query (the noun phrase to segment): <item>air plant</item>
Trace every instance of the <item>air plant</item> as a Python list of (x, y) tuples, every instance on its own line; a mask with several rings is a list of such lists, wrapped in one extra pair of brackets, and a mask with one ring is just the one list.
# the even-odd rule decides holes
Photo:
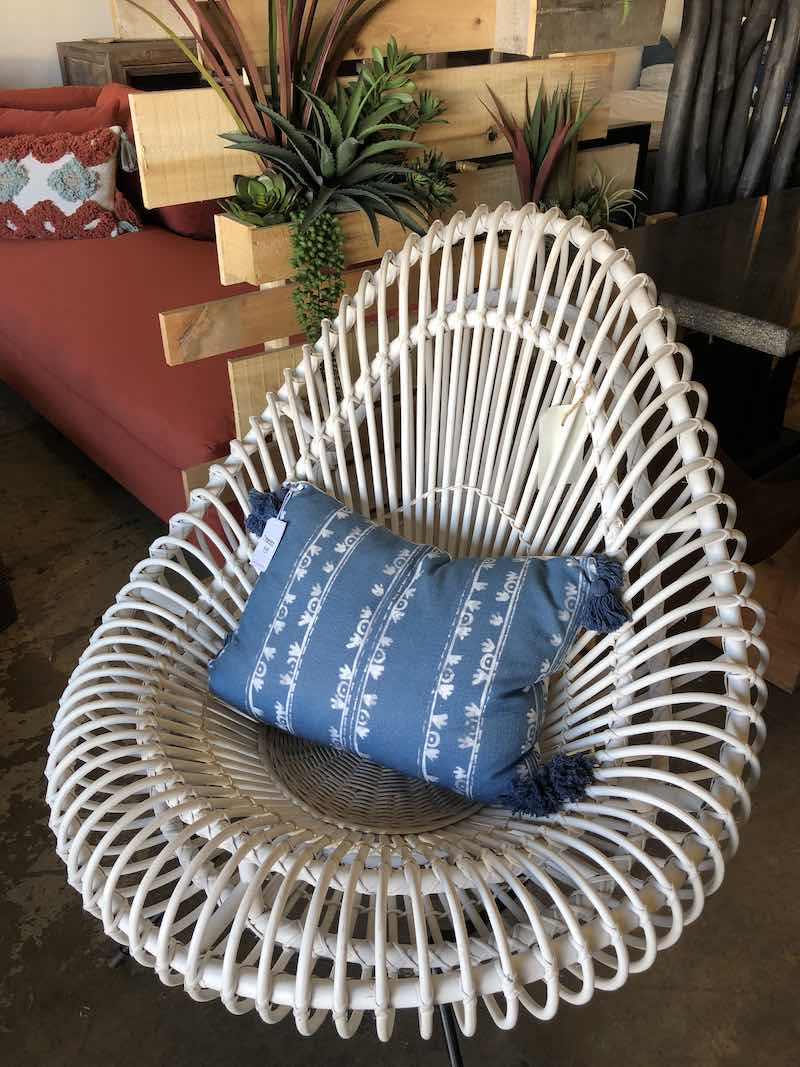
[[(575, 192), (574, 203), (565, 213), (569, 218), (579, 215), (585, 217), (593, 229), (606, 226), (610, 224), (622, 225), (631, 228), (636, 224), (637, 200), (644, 199), (644, 194), (636, 188), (617, 186), (618, 178), (614, 176), (607, 176), (602, 170), (599, 165), (595, 163), (591, 176), (585, 185), (579, 187)], [(555, 201), (555, 206), (563, 207)], [(554, 204), (547, 203), (548, 208)]]
[(487, 86), (494, 105), (494, 110), (487, 104), (483, 104), (503, 133), (511, 149), (522, 201), (538, 203), (548, 198), (557, 200), (566, 208), (570, 207), (574, 192), (578, 134), (599, 101), (583, 108), (584, 89), (582, 87), (577, 107), (573, 109), (572, 97), (572, 77), (565, 88), (557, 86), (549, 96), (542, 81), (532, 108), (526, 82), (524, 121), (521, 126), (491, 88)]

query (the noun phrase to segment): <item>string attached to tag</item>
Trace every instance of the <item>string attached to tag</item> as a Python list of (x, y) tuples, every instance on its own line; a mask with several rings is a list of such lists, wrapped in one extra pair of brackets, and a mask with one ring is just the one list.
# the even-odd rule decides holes
[(580, 406), (586, 398), (585, 391), (581, 390), (572, 404), (563, 414), (561, 421), (561, 426), (563, 427), (566, 421)]

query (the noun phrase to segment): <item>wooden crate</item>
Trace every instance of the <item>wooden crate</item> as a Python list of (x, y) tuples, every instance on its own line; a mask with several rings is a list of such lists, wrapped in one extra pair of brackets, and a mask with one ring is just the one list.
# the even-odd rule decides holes
[[(512, 164), (504, 162), (455, 176), (456, 194), (455, 209), (459, 209), (468, 214), (481, 204), (493, 207), (507, 200), (516, 207), (522, 206), (515, 171)], [(578, 152), (576, 170), (577, 182), (586, 182), (590, 177), (595, 165), (599, 165), (606, 175), (616, 177), (620, 186), (630, 188), (634, 186), (639, 151), (637, 144), (621, 144), (587, 148)]]
[[(261, 285), (285, 279), (292, 274), (289, 264), (291, 253), (289, 229), (287, 223), (257, 229), (223, 214), (216, 217), (217, 249), (222, 285), (245, 283)], [(455, 176), (456, 200), (453, 209), (471, 213), (479, 203), (494, 207), (506, 200), (519, 207), (520, 198), (514, 167), (506, 162)], [(397, 250), (402, 247), (407, 233), (402, 226), (385, 218), (380, 219), (380, 242), (376, 245), (367, 218), (362, 213), (342, 215), (345, 263), (347, 267), (379, 259), (388, 250)], [(599, 163), (607, 174), (617, 176), (622, 185), (633, 186), (638, 153), (637, 146), (621, 144), (585, 150), (578, 154), (578, 180), (587, 180), (595, 163)], [(278, 337), (294, 331), (285, 330), (272, 336)], [(278, 316), (275, 321), (285, 322), (284, 316)]]
[[(259, 172), (255, 155), (226, 147), (219, 134), (230, 131), (233, 120), (216, 93), (210, 89), (204, 89), (134, 94), (130, 99), (144, 203), (149, 208), (231, 196), (235, 174), (255, 175)], [(576, 99), (584, 85), (588, 99), (606, 99), (610, 91), (613, 72), (613, 54), (607, 52), (576, 56), (420, 71), (414, 78), (419, 88), (432, 90), (447, 100), (448, 125), (436, 125), (420, 132), (420, 142), (438, 146), (450, 160), (490, 157), (508, 150), (480, 99), (488, 99), (487, 83), (514, 109), (522, 108), (526, 78), (535, 86), (542, 77), (549, 88), (565, 83), (573, 73)], [(608, 103), (602, 103), (581, 129), (582, 140), (605, 137), (608, 120)]]

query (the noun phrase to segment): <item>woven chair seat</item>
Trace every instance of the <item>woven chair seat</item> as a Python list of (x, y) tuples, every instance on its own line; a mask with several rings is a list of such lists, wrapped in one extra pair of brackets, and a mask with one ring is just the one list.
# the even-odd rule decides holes
[[(383, 260), (339, 310), (250, 427), (136, 567), (92, 637), (59, 704), (47, 768), (51, 822), (70, 882), (109, 935), (168, 984), (275, 1023), (291, 1012), (301, 1033), (312, 1034), (330, 1014), (340, 1036), (349, 1037), (369, 1013), (382, 1040), (389, 1039), (397, 1009), (415, 1009), (427, 1038), (437, 1004), (452, 1004), (463, 1033), (474, 1033), (480, 1004), (506, 1029), (524, 1012), (548, 1020), (562, 1001), (586, 1004), (597, 990), (617, 989), (675, 942), (719, 886), (750, 804), (764, 732), (764, 613), (751, 597), (754, 578), (723, 482), (702, 387), (691, 382), (691, 354), (675, 341), (674, 320), (656, 304), (653, 285), (609, 239), (577, 219), (508, 205), (438, 224)], [(257, 577), (249, 561), (256, 540), (243, 529), (250, 488), (276, 490), (286, 477), (307, 479), (396, 532), (462, 556), (607, 552), (624, 559), (630, 622), (612, 635), (582, 634), (548, 689), (542, 752), (593, 752), (598, 773), (584, 800), (547, 819), (520, 818), (251, 721), (208, 695), (207, 668), (240, 616)]]

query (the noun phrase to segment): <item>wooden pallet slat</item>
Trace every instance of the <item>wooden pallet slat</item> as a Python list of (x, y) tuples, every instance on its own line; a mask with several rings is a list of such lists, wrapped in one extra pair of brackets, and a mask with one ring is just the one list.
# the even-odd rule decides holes
[[(161, 312), (159, 317), (166, 361), (168, 365), (174, 366), (263, 344), (280, 337), (293, 336), (300, 332), (292, 299), (292, 285), (285, 285)], [(344, 273), (345, 291), (352, 291), (361, 279), (361, 269)]]
[(261, 353), (251, 356), (227, 361), (237, 437), (241, 439), (250, 431), (250, 416), (261, 413), (265, 406), (267, 392), (278, 390), (283, 383), (284, 368), (294, 368), (302, 358), (302, 346), (294, 346), (267, 353)]
[[(662, 26), (666, 0), (636, 0), (627, 8), (625, 0), (511, 0), (440, 0), (434, 5), (425, 0), (386, 0), (357, 36), (347, 58), (363, 58), (375, 46), (382, 48), (393, 35), (404, 48), (418, 53), (475, 51), (494, 49), (500, 52), (539, 57), (558, 52), (572, 53), (657, 43)], [(250, 44), (257, 63), (267, 65), (266, 0), (230, 0), (232, 8)], [(155, 23), (125, 0), (111, 0), (115, 36), (120, 39), (147, 38), (163, 35)], [(187, 29), (167, 0), (147, 0), (145, 5), (174, 31), (184, 36)], [(330, 16), (337, 0), (319, 0), (320, 25)]]
[[(445, 0), (435, 5), (426, 0), (386, 0), (363, 27), (348, 54), (348, 58), (361, 58), (369, 54), (373, 47), (383, 48), (392, 36), (407, 50), (417, 53), (442, 51), (457, 52), (492, 48), (495, 32), (494, 0)], [(266, 0), (231, 0), (231, 5), (253, 50), (257, 63), (264, 65), (267, 61)], [(336, 5), (337, 0), (319, 0), (316, 25), (325, 25)]]
[[(392, 36), (408, 51), (423, 53), (446, 50), (450, 52), (472, 51), (492, 48), (495, 36), (495, 12), (492, 0), (446, 0), (434, 6), (426, 0), (385, 0), (361, 30), (345, 58), (359, 59), (369, 54), (373, 46), (383, 48)], [(256, 63), (262, 67), (268, 63), (267, 0), (230, 0), (231, 7), (252, 50)], [(120, 38), (147, 38), (163, 35), (156, 23), (124, 0), (111, 0), (115, 35)], [(187, 28), (167, 0), (144, 0), (143, 5), (173, 30), (184, 37)], [(324, 27), (333, 13), (337, 0), (319, 0), (316, 24)]]
[[(259, 172), (255, 155), (226, 147), (219, 134), (232, 130), (232, 118), (215, 92), (209, 88), (135, 94), (130, 99), (144, 202), (148, 208), (230, 196), (235, 174), (255, 175)], [(565, 83), (573, 73), (576, 96), (584, 85), (587, 99), (606, 98), (610, 90), (613, 71), (613, 54), (606, 52), (576, 56), (421, 71), (414, 78), (419, 88), (434, 91), (446, 100), (448, 123), (421, 131), (420, 142), (440, 148), (450, 160), (497, 155), (506, 151), (506, 145), (480, 100), (487, 99), (486, 84), (490, 84), (513, 111), (522, 112), (526, 77), (534, 86), (542, 76), (548, 88)], [(594, 111), (580, 132), (584, 140), (605, 136), (609, 109), (605, 102)]]
[(246, 152), (227, 150), (219, 135), (234, 128), (231, 116), (216, 93), (211, 88), (202, 88), (132, 94), (129, 99), (143, 200), (146, 209), (231, 196), (236, 174), (254, 176), (260, 173), (256, 155)]

